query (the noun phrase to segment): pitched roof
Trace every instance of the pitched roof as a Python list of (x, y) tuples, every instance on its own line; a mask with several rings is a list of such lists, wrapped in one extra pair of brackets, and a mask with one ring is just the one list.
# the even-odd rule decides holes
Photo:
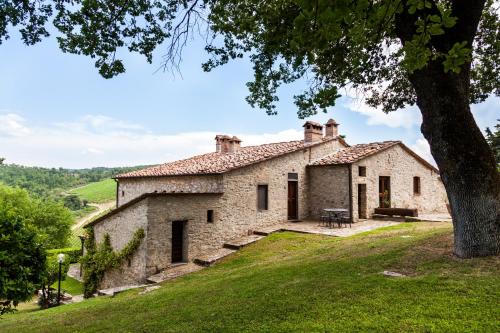
[[(242, 147), (234, 153), (228, 153), (214, 152), (196, 156), (187, 159), (176, 161), (118, 175), (116, 179), (125, 178), (154, 177), (184, 175), (219, 174), (238, 168), (246, 166), (283, 155), (303, 149), (325, 142), (337, 139), (335, 138), (324, 138), (321, 142), (305, 144), (303, 140), (266, 144), (255, 146)], [(343, 139), (338, 138), (344, 145)]]
[(422, 164), (436, 172), (439, 173), (438, 169), (414, 152), (400, 141), (385, 141), (381, 142), (354, 145), (340, 150), (334, 153), (325, 156), (309, 164), (309, 165), (314, 166), (328, 165), (349, 164), (353, 163), (372, 155), (376, 154), (396, 145), (399, 145)]
[(311, 163), (310, 165), (321, 165), (344, 164), (349, 164), (357, 161), (363, 158), (378, 152), (386, 149), (401, 142), (399, 141), (385, 141), (383, 142), (377, 142), (365, 144), (360, 144), (356, 145), (343, 149), (331, 154), (325, 156)]

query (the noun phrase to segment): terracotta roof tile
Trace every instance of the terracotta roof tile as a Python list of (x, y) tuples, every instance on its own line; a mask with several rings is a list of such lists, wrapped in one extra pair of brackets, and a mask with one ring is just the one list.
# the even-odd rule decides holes
[(176, 161), (131, 172), (118, 175), (114, 178), (129, 178), (170, 176), (181, 175), (216, 174), (223, 173), (238, 168), (246, 166), (312, 146), (324, 142), (334, 140), (331, 138), (324, 138), (321, 142), (310, 144), (304, 144), (304, 140), (266, 144), (255, 146), (241, 147), (238, 151), (231, 153), (226, 153), (214, 152), (196, 156), (187, 159)]
[(397, 144), (401, 144), (401, 141), (385, 141), (383, 142), (377, 142), (366, 144), (360, 144), (345, 148), (334, 153), (323, 157), (311, 163), (310, 165), (321, 165), (344, 164), (349, 164), (357, 161), (363, 158), (381, 151), (386, 149)]

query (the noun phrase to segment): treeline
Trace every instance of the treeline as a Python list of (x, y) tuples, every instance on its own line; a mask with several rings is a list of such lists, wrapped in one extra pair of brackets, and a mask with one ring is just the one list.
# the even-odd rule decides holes
[(0, 182), (13, 187), (18, 187), (26, 190), (32, 195), (37, 197), (57, 199), (61, 197), (61, 193), (69, 189), (110, 178), (118, 174), (143, 168), (145, 166), (111, 168), (99, 167), (87, 169), (42, 168), (40, 167), (29, 167), (13, 164), (6, 164), (0, 163)]

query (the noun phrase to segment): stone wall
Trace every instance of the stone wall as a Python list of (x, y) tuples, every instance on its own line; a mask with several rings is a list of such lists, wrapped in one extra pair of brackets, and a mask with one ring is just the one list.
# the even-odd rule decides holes
[[(366, 158), (352, 165), (353, 217), (355, 221), (358, 219), (358, 205), (357, 201), (358, 195), (358, 184), (366, 184), (367, 200), (367, 212), (369, 218), (373, 213), (375, 208), (379, 206), (379, 176), (389, 176), (391, 189), (391, 207), (404, 208), (417, 208), (419, 214), (440, 213), (446, 213), (447, 196), (443, 185), (439, 177), (439, 174), (422, 164), (398, 144), (384, 151)], [(421, 187), (421, 194), (416, 196), (413, 192), (413, 179), (414, 175), (420, 177)], [(366, 177), (359, 177), (358, 172), (358, 166), (366, 166)]]
[[(222, 198), (220, 218), (227, 226), (226, 232), (232, 236), (240, 235), (257, 228), (287, 221), (288, 215), (288, 173), (298, 173), (298, 219), (306, 219), (308, 215), (308, 179), (306, 173), (306, 165), (322, 156), (332, 153), (343, 146), (338, 140), (332, 140), (319, 145), (315, 145), (296, 152), (238, 169), (224, 175), (224, 187), (225, 191)], [(268, 185), (268, 210), (262, 211), (257, 210), (257, 187), (260, 183)]]
[[(171, 264), (171, 253), (172, 221), (186, 221), (184, 227), (183, 247), (184, 261), (190, 261), (199, 254), (221, 247), (225, 239), (225, 225), (221, 223), (219, 218), (221, 195), (217, 194), (176, 194), (170, 195), (153, 197), (149, 198), (148, 221), (147, 256), (147, 274), (151, 275), (165, 268)], [(207, 223), (207, 211), (210, 209), (215, 210), (214, 223)]]
[(309, 180), (309, 218), (318, 220), (323, 213), (323, 209), (328, 208), (342, 208), (349, 209), (349, 169), (347, 165), (333, 165), (329, 166), (316, 166), (307, 168), (307, 172)]
[(135, 233), (139, 228), (143, 228), (145, 232), (145, 237), (138, 249), (130, 261), (123, 263), (122, 267), (118, 269), (113, 269), (106, 273), (100, 287), (105, 288), (113, 287), (119, 285), (124, 285), (140, 283), (144, 282), (146, 277), (147, 249), (147, 244), (146, 240), (148, 236), (147, 226), (148, 198), (146, 198), (122, 211), (117, 213), (94, 225), (94, 229), (95, 239), (97, 243), (102, 243), (105, 233), (109, 234), (112, 247), (115, 251), (119, 251), (129, 243)]
[(180, 176), (158, 177), (128, 178), (120, 179), (118, 185), (118, 191), (117, 206), (120, 206), (145, 193), (164, 192), (191, 193), (223, 193), (222, 175), (200, 175), (198, 176)]

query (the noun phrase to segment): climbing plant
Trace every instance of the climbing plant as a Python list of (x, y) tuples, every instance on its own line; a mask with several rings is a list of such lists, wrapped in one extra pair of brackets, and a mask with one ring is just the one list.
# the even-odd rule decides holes
[(87, 228), (87, 237), (85, 243), (86, 253), (82, 260), (82, 264), (84, 272), (83, 285), (84, 283), (84, 297), (87, 298), (91, 297), (97, 290), (104, 276), (105, 272), (110, 269), (120, 267), (121, 263), (126, 260), (130, 260), (132, 256), (136, 251), (145, 235), (144, 230), (141, 228), (136, 231), (127, 245), (120, 252), (115, 252), (112, 247), (109, 234), (105, 234), (103, 242), (100, 244), (96, 244), (94, 236), (94, 231), (92, 227)]

